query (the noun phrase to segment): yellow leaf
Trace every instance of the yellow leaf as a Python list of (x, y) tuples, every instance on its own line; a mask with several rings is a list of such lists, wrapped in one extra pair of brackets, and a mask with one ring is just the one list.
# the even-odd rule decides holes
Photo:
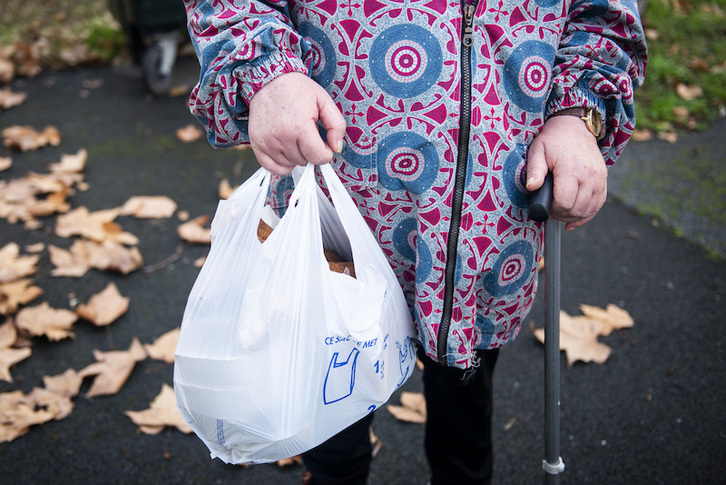
[(26, 331), (34, 336), (40, 336), (44, 335), (50, 340), (55, 341), (74, 337), (73, 333), (70, 329), (78, 318), (74, 312), (64, 309), (53, 309), (46, 301), (39, 305), (23, 309), (17, 314), (16, 323), (18, 328)]
[(129, 298), (122, 296), (113, 282), (110, 282), (104, 290), (92, 296), (87, 304), (83, 304), (78, 306), (75, 311), (81, 317), (93, 323), (97, 326), (103, 326), (108, 325), (116, 320), (128, 310), (129, 302)]
[(141, 411), (126, 411), (126, 415), (144, 432), (155, 431), (160, 427), (171, 426), (175, 427), (180, 431), (187, 434), (193, 431), (178, 412), (172, 387), (165, 383), (163, 383), (161, 392), (152, 402), (148, 409)]

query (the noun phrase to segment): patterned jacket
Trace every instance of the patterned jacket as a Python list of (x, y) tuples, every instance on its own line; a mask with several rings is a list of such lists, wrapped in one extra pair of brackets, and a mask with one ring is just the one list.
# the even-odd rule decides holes
[[(347, 120), (344, 151), (332, 161), (396, 271), (412, 310), (425, 353), (443, 364), (466, 368), (477, 364), (473, 350), (499, 347), (514, 339), (535, 297), (538, 261), (542, 250), (542, 227), (527, 217), (528, 192), (523, 188), (526, 150), (549, 114), (570, 106), (595, 108), (605, 122), (606, 134), (598, 143), (608, 166), (618, 158), (634, 128), (633, 90), (644, 81), (646, 46), (635, 0), (450, 0), (185, 0), (191, 33), (201, 65), (200, 81), (191, 94), (190, 110), (206, 126), (210, 143), (218, 147), (247, 143), (247, 105), (256, 92), (275, 77), (291, 71), (306, 73), (327, 90)], [(281, 194), (291, 181), (281, 179)]]

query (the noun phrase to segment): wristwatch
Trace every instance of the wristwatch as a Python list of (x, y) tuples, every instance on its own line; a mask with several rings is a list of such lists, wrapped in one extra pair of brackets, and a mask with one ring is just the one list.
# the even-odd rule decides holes
[(550, 117), (554, 116), (565, 115), (576, 116), (584, 121), (588, 130), (599, 140), (604, 137), (605, 133), (600, 115), (598, 111), (592, 108), (578, 107), (571, 107), (553, 113)]

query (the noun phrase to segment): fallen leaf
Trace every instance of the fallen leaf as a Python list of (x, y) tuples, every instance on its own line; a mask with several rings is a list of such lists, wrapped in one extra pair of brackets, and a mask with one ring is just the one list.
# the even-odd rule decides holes
[(176, 135), (179, 140), (186, 143), (189, 143), (197, 141), (202, 137), (202, 131), (195, 125), (191, 124), (177, 130)]
[(28, 278), (5, 283), (0, 283), (0, 314), (6, 315), (15, 313), (20, 305), (27, 304), (39, 296), (43, 293), (42, 289), (34, 285), (32, 280)]
[(88, 157), (88, 153), (86, 149), (81, 149), (75, 154), (63, 154), (60, 162), (55, 164), (51, 164), (49, 168), (52, 173), (78, 173), (83, 171)]
[(608, 304), (605, 310), (598, 307), (582, 304), (579, 307), (582, 313), (586, 316), (601, 323), (602, 325), (599, 335), (603, 336), (607, 336), (614, 330), (618, 330), (624, 328), (632, 328), (635, 322), (627, 311), (613, 304)]
[(12, 158), (8, 157), (0, 157), (0, 172), (5, 171), (11, 168), (13, 163)]
[(180, 334), (180, 329), (178, 327), (165, 333), (155, 340), (153, 344), (145, 345), (145, 349), (149, 357), (153, 359), (160, 360), (170, 363), (174, 363), (174, 353)]
[(26, 396), (20, 391), (12, 391), (14, 392), (0, 393), (0, 442), (9, 442), (25, 434), (29, 430), (30, 426), (47, 422), (53, 419), (53, 415), (50, 411), (43, 409), (38, 409), (33, 405), (26, 403)]
[(67, 369), (64, 373), (54, 376), (44, 376), (43, 380), (45, 388), (57, 394), (71, 398), (76, 396), (80, 391), (83, 379), (78, 372), (73, 369)]
[(69, 251), (52, 245), (49, 246), (51, 262), (57, 267), (51, 271), (51, 276), (62, 276), (79, 277), (84, 275), (89, 269), (94, 268), (105, 270), (117, 271), (123, 274), (128, 274), (143, 266), (143, 259), (137, 247), (128, 248), (114, 241), (105, 241), (101, 243), (80, 239), (75, 241)]
[(0, 283), (12, 281), (34, 274), (37, 271), (35, 266), (40, 258), (40, 256), (20, 256), (20, 249), (17, 243), (11, 242), (0, 248)]
[(0, 89), (0, 110), (6, 109), (5, 110), (18, 106), (24, 102), (27, 98), (27, 93), (18, 92), (14, 92), (9, 89), (10, 88)]
[(56, 420), (60, 420), (68, 416), (72, 411), (74, 406), (70, 397), (59, 394), (47, 389), (36, 387), (25, 397), (25, 402), (30, 405), (36, 408), (45, 408), (52, 416)]
[(17, 336), (17, 329), (12, 319), (8, 318), (0, 327), (0, 350), (9, 348), (16, 342)]
[(676, 87), (676, 94), (681, 98), (687, 101), (695, 99), (703, 96), (703, 90), (700, 86), (694, 85), (687, 85), (683, 83), (679, 83)]
[(657, 134), (657, 138), (672, 144), (676, 143), (678, 139), (678, 136), (676, 132), (660, 132)]
[(78, 318), (76, 314), (69, 310), (52, 308), (46, 301), (33, 307), (24, 308), (18, 312), (16, 319), (16, 325), (18, 329), (26, 331), (33, 336), (46, 336), (50, 341), (55, 341), (74, 337), (73, 333), (70, 329)]
[(218, 190), (218, 194), (219, 198), (225, 200), (229, 198), (236, 188), (231, 187), (229, 180), (225, 178), (220, 182)]
[(193, 262), (193, 266), (197, 268), (201, 268), (204, 264), (206, 260), (206, 258), (207, 257), (203, 256), (199, 258), (198, 258)]
[(97, 350), (93, 352), (97, 362), (89, 365), (80, 371), (79, 374), (83, 379), (90, 376), (95, 376), (93, 383), (87, 394), (87, 397), (103, 396), (117, 394), (130, 375), (137, 362), (145, 359), (147, 355), (142, 345), (137, 338), (134, 338), (131, 345), (127, 351), (107, 351), (105, 352)]
[(652, 131), (645, 129), (637, 129), (633, 131), (631, 138), (634, 142), (635, 141), (641, 142), (650, 140), (654, 137)]
[(139, 427), (141, 431), (150, 434), (155, 434), (165, 427), (170, 426), (176, 427), (180, 431), (186, 434), (192, 433), (192, 429), (184, 420), (179, 413), (176, 404), (174, 392), (172, 387), (164, 383), (161, 391), (153, 401), (148, 409), (141, 411), (126, 411), (125, 414)]
[(0, 59), (0, 82), (4, 83), (8, 83), (14, 78), (15, 74), (15, 68), (12, 62), (6, 59)]
[(9, 382), (14, 382), (9, 369), (14, 365), (24, 360), (30, 356), (33, 351), (29, 348), (23, 348), (19, 349), (13, 348), (0, 349), (0, 379)]
[(396, 419), (407, 422), (418, 423), (425, 423), (427, 418), (426, 405), (425, 399), (422, 393), (414, 393), (405, 391), (401, 393), (400, 399), (402, 406), (391, 405), (387, 405), (387, 409)]
[(277, 462), (278, 467), (282, 468), (290, 466), (298, 465), (302, 464), (302, 458), (301, 454), (296, 456), (279, 460)]
[(85, 207), (79, 207), (72, 211), (57, 217), (55, 231), (58, 236), (63, 237), (71, 237), (77, 235), (82, 236), (95, 242), (114, 241), (122, 244), (133, 245), (138, 244), (138, 238), (130, 233), (121, 231), (120, 227), (113, 222), (120, 213), (120, 209), (110, 209), (91, 212)]
[(211, 241), (209, 228), (204, 227), (209, 220), (209, 215), (203, 215), (183, 224), (178, 227), (178, 235), (184, 240), (190, 243), (207, 244)]
[(173, 215), (177, 208), (177, 204), (171, 198), (164, 196), (134, 196), (127, 200), (120, 210), (121, 215), (130, 215), (139, 218), (151, 219), (152, 218), (167, 218)]
[(25, 247), (25, 251), (29, 253), (39, 253), (45, 250), (45, 243), (41, 242), (37, 242), (39, 243), (30, 244)]
[[(560, 349), (566, 352), (568, 366), (572, 366), (576, 361), (591, 362), (602, 364), (607, 360), (611, 352), (611, 348), (597, 340), (604, 327), (600, 322), (582, 316), (571, 316), (561, 310), (560, 315)], [(543, 344), (545, 339), (545, 328), (533, 329), (534, 336)]]
[(88, 303), (79, 305), (75, 310), (76, 314), (82, 318), (91, 322), (97, 326), (103, 326), (111, 324), (127, 311), (129, 306), (129, 298), (122, 296), (113, 282), (107, 285), (105, 289), (91, 297)]
[(11, 126), (2, 130), (2, 135), (4, 140), (4, 144), (7, 148), (20, 150), (24, 152), (37, 149), (47, 145), (58, 146), (61, 138), (59, 132), (56, 128), (51, 126), (47, 127), (41, 132), (38, 131), (28, 126), (19, 126)]

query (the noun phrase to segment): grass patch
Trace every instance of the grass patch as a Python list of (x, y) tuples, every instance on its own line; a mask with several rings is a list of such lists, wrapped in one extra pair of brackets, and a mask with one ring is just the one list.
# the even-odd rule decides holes
[(647, 34), (649, 51), (649, 60), (645, 83), (635, 96), (638, 127), (661, 132), (676, 128), (703, 129), (719, 117), (726, 115), (726, 0), (649, 0), (643, 19)]

